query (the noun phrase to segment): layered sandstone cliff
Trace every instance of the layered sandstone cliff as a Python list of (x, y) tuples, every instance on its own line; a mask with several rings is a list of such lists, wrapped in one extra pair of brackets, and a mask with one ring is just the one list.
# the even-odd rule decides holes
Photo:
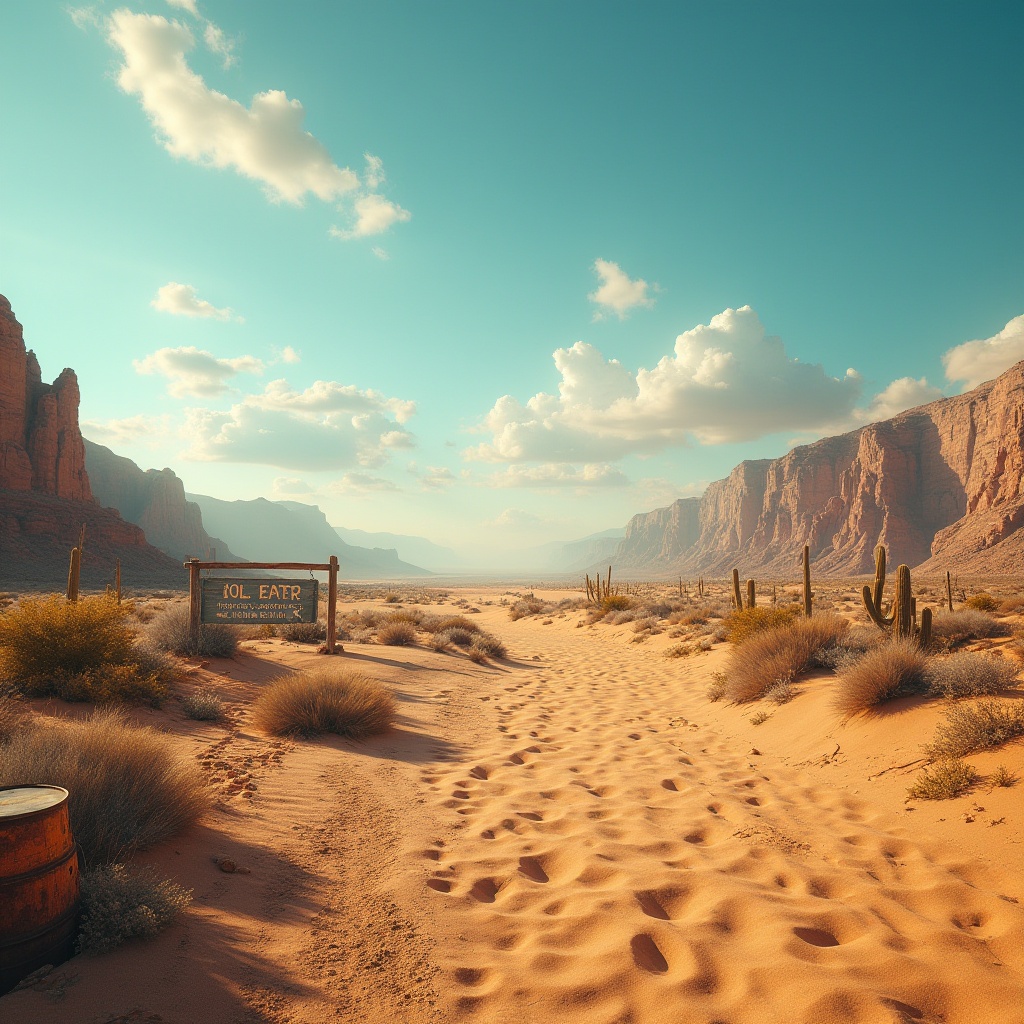
[(223, 541), (209, 535), (204, 528), (201, 509), (196, 503), (186, 500), (183, 483), (170, 468), (144, 471), (130, 459), (117, 455), (104, 446), (85, 440), (86, 464), (93, 495), (101, 505), (117, 510), (124, 519), (141, 527), (150, 543), (172, 557), (183, 560), (193, 557), (204, 558), (215, 555), (221, 561), (239, 561)]
[(937, 401), (843, 435), (795, 448), (780, 459), (743, 462), (725, 479), (712, 483), (700, 499), (682, 499), (663, 509), (633, 517), (615, 559), (620, 568), (644, 571), (724, 573), (734, 568), (791, 573), (807, 543), (817, 571), (841, 576), (872, 571), (874, 546), (885, 543), (891, 560), (933, 571), (951, 567), (960, 571), (1019, 572), (1018, 554), (1024, 551), (1024, 534), (1016, 533), (1024, 522), (1024, 363), (1018, 363), (999, 377), (963, 395)]
[(148, 544), (142, 529), (123, 520), (114, 510), (102, 508), (94, 501), (85, 463), (85, 445), (79, 427), (79, 389), (75, 371), (65, 368), (52, 385), (43, 383), (39, 364), (33, 352), (26, 350), (22, 329), (6, 298), (0, 295), (0, 588), (29, 586), (62, 590), (66, 576), (70, 549), (78, 542), (83, 524), (86, 528), (86, 543), (82, 566), (82, 584), (92, 588), (112, 581), (115, 559), (120, 559), (127, 584), (180, 585), (184, 575), (180, 564)]

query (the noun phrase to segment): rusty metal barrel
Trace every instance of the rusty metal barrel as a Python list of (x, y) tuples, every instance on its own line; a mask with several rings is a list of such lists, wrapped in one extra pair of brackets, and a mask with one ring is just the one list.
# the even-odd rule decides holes
[(67, 807), (68, 791), (58, 786), (35, 785), (0, 788), (0, 996), (34, 971), (47, 964), (59, 964), (73, 955), (79, 902), (79, 871), (77, 850), (71, 831)]

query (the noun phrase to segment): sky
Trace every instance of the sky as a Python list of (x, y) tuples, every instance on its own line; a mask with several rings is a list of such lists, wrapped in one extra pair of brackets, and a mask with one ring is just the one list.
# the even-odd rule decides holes
[(73, 3), (8, 0), (3, 5), (0, 284), (50, 380), (68, 365), (80, 376), (83, 434), (148, 468), (172, 467), (190, 491), (227, 499), (265, 497), (317, 503), (335, 526), (422, 536), (495, 564), (521, 548), (623, 526), (631, 516), (699, 492), (743, 459), (780, 456), (790, 448), (977, 385), (1024, 357), (1024, 63), (1018, 58), (1024, 11), (1020, 2), (718, 0), (714, 2), (289, 2), (217, 0)]

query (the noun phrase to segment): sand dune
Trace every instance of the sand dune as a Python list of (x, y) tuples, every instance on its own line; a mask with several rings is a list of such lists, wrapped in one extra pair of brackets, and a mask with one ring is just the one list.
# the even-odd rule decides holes
[[(936, 708), (905, 703), (884, 716), (842, 724), (829, 709), (827, 679), (810, 680), (762, 726), (750, 724), (751, 709), (709, 703), (703, 691), (726, 652), (666, 659), (667, 636), (635, 644), (626, 628), (576, 626), (582, 615), (509, 621), (503, 607), (483, 605), (479, 621), (508, 642), (513, 660), (486, 666), (425, 650), (349, 644), (346, 660), (396, 688), (402, 713), (396, 731), (362, 744), (271, 740), (248, 729), (246, 705), (273, 674), (316, 658), (305, 649), (275, 641), (256, 643), (236, 662), (213, 662), (196, 672), (232, 703), (232, 731), (185, 721), (172, 710), (140, 712), (140, 718), (171, 730), (203, 762), (222, 796), (206, 825), (147, 858), (196, 890), (193, 908), (161, 936), (100, 958), (76, 958), (32, 989), (0, 999), (1, 1021), (207, 1021), (592, 1022), (596, 1024), (979, 1024), (1024, 1022), (1024, 848), (1019, 789), (979, 790), (959, 800), (907, 805), (904, 793), (937, 717)], [(971, 760), (983, 773), (997, 762), (1021, 766), (1020, 745)], [(221, 872), (214, 858), (228, 858), (249, 873)]]

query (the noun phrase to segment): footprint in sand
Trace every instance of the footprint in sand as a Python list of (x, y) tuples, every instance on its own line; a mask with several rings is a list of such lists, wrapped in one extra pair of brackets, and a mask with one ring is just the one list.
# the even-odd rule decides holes
[(500, 887), (490, 878), (482, 878), (475, 881), (469, 889), (469, 895), (481, 903), (494, 903)]
[(537, 858), (530, 856), (525, 856), (520, 858), (519, 863), (519, 871), (526, 877), (538, 883), (547, 883), (549, 878), (541, 863)]
[(441, 878), (431, 878), (427, 880), (427, 887), (441, 893), (450, 893), (452, 888), (452, 884), (449, 880)]
[(669, 966), (667, 961), (652, 937), (644, 932), (631, 937), (630, 946), (635, 964), (640, 968), (651, 973), (660, 974), (667, 973)]
[(803, 927), (795, 927), (792, 932), (805, 943), (819, 947), (834, 947), (840, 944), (838, 939), (830, 932), (823, 929)]
[(472, 777), (481, 780), (487, 780), (489, 777), (489, 773), (487, 769), (482, 766), (475, 766), (469, 773)]

